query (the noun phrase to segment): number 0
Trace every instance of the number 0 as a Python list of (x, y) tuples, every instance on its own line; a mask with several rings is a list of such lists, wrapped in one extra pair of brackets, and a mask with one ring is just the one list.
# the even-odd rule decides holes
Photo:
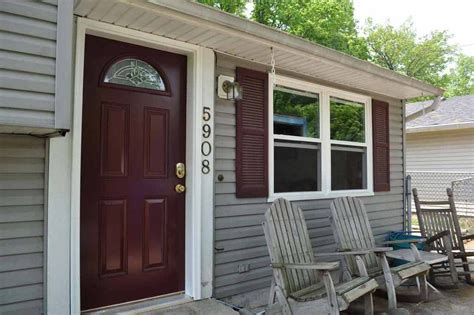
[(201, 147), (201, 151), (202, 155), (207, 156), (209, 156), (212, 150), (212, 148), (210, 142), (206, 141), (203, 141)]

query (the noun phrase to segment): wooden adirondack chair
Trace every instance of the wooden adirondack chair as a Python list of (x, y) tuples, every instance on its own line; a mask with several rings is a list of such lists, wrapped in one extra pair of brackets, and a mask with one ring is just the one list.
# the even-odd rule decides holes
[(292, 206), (286, 199), (277, 199), (265, 213), (266, 221), (262, 223), (273, 269), (273, 279), (270, 292), (269, 307), (273, 306), (276, 298), (284, 314), (337, 314), (341, 311), (347, 309), (350, 303), (360, 297), (364, 297), (365, 309), (366, 314), (373, 314), (372, 292), (378, 287), (375, 280), (368, 277), (366, 270), (359, 255), (369, 253), (365, 251), (354, 253), (328, 253), (323, 256), (335, 255), (336, 256), (355, 255), (361, 276), (355, 278), (350, 281), (334, 285), (330, 272), (339, 268), (339, 262), (316, 262), (303, 214), (299, 208)]
[[(474, 240), (474, 235), (462, 235), (453, 195), (451, 188), (447, 188), (448, 201), (423, 201), (419, 199), (417, 188), (413, 188), (413, 193), (417, 215), (422, 236), (426, 238), (427, 250), (434, 250), (440, 253), (447, 255), (449, 259), (449, 266), (442, 264), (433, 266), (433, 270), (430, 275), (433, 280), (437, 277), (450, 277), (456, 286), (459, 275), (464, 275), (469, 284), (474, 285), (471, 275), (474, 275), (474, 270), (471, 270), (469, 266), (468, 257), (474, 257), (474, 251), (467, 251), (463, 243), (468, 240)], [(464, 271), (462, 272), (457, 271), (456, 267), (462, 267)], [(460, 262), (454, 260), (459, 258)]]
[[(369, 254), (364, 256), (363, 259), (368, 270), (368, 275), (375, 278), (381, 289), (387, 290), (389, 311), (394, 312), (397, 308), (397, 299), (395, 289), (402, 283), (412, 277), (418, 277), (420, 281), (420, 295), (421, 299), (428, 299), (428, 289), (426, 279), (426, 275), (430, 269), (429, 265), (422, 262), (416, 246), (412, 243), (411, 247), (418, 262), (409, 263), (395, 267), (390, 268), (385, 253), (393, 248), (381, 247), (377, 248), (368, 218), (362, 201), (356, 198), (350, 197), (344, 197), (333, 200), (330, 205), (331, 213), (330, 219), (337, 245), (339, 251), (366, 249), (370, 250)], [(356, 267), (357, 265), (353, 258), (349, 256), (345, 260), (345, 277), (349, 279), (358, 273)], [(396, 243), (400, 243), (401, 241), (396, 241), (392, 242), (384, 242), (384, 245)], [(420, 240), (403, 240), (402, 242), (417, 242)]]

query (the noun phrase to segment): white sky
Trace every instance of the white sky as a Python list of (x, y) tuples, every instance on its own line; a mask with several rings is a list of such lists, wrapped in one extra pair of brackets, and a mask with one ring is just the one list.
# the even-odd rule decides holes
[(388, 19), (392, 25), (398, 26), (411, 16), (418, 35), (424, 35), (433, 30), (446, 30), (453, 35), (451, 43), (459, 45), (464, 54), (474, 56), (474, 0), (353, 0), (355, 9), (355, 14), (356, 18), (359, 22), (359, 26), (363, 26), (366, 18), (371, 17), (377, 23), (385, 23)]

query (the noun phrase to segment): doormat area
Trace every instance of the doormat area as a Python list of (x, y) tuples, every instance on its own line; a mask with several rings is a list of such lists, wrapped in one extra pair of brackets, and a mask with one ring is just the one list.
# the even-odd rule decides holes
[(182, 304), (173, 307), (158, 309), (160, 310), (151, 310), (144, 312), (136, 313), (142, 315), (193, 315), (235, 315), (239, 313), (231, 308), (219, 302), (214, 299), (204, 299), (206, 300), (195, 301)]

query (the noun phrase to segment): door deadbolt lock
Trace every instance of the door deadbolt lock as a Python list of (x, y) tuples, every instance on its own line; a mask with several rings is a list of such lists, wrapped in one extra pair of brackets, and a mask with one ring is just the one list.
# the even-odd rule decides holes
[(186, 188), (185, 186), (181, 184), (178, 184), (175, 186), (175, 190), (177, 193), (181, 193), (180, 194), (185, 192)]
[(177, 163), (176, 165), (176, 169), (175, 174), (176, 172), (176, 177), (180, 179), (184, 178), (186, 174), (185, 165), (184, 163)]

